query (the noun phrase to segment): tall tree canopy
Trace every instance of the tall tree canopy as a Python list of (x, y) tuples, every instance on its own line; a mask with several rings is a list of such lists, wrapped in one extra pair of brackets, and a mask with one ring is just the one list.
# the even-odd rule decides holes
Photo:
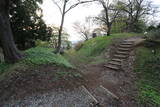
[(44, 40), (48, 40), (51, 34), (51, 29), (47, 27), (43, 20), (42, 19), (42, 10), (39, 6), (39, 3), (42, 3), (43, 0), (12, 0), (10, 11), (10, 17), (11, 27), (13, 31), (14, 36), (16, 43), (20, 49), (25, 49), (34, 46), (34, 41), (37, 39)]

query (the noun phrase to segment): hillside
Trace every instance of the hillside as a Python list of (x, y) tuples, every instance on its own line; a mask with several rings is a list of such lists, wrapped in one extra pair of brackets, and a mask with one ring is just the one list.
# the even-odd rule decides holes
[(118, 34), (113, 34), (110, 36), (102, 36), (94, 38), (91, 39), (87, 41), (82, 44), (82, 48), (81, 48), (77, 51), (73, 50), (73, 49), (66, 51), (65, 58), (66, 58), (72, 63), (75, 65), (78, 65), (82, 63), (87, 63), (85, 64), (92, 63), (94, 64), (98, 63), (102, 63), (110, 59), (104, 59), (105, 56), (106, 58), (105, 52), (109, 50), (112, 44), (115, 45), (116, 43), (114, 42), (118, 42), (117, 43), (125, 38), (131, 37), (134, 36), (139, 36), (142, 34), (132, 33), (116, 33)]
[[(17, 63), (15, 64), (0, 64), (1, 75), (0, 76), (0, 95), (1, 93), (0, 101), (0, 105), (13, 106), (20, 106), (27, 105), (32, 107), (42, 105), (50, 106), (55, 105), (59, 107), (66, 105), (68, 106), (77, 105), (78, 107), (89, 106), (91, 102), (94, 102), (93, 104), (99, 104), (102, 106), (109, 105), (119, 107), (129, 106), (130, 107), (135, 107), (147, 105), (148, 106), (158, 106), (159, 104), (159, 71), (158, 73), (159, 65), (158, 61), (159, 57), (159, 49), (160, 48), (156, 47), (156, 54), (152, 54), (152, 48), (145, 47), (147, 43), (136, 45), (137, 41), (143, 40), (140, 34), (129, 34), (126, 33), (122, 34), (113, 34), (112, 36), (96, 37), (84, 42), (81, 48), (77, 51), (73, 49), (68, 50), (62, 55), (58, 55), (54, 54), (52, 49), (39, 47), (29, 49), (24, 52), (25, 58)], [(99, 102), (95, 103), (95, 98)], [(91, 98), (90, 93), (92, 96)]]
[[(136, 57), (135, 68), (135, 72), (138, 73), (138, 77), (137, 84), (139, 93), (138, 94), (138, 98), (140, 102), (149, 106), (156, 107), (158, 107), (160, 104), (160, 72), (160, 60), (160, 48), (158, 47), (150, 47), (150, 48), (142, 46), (143, 47), (138, 48), (136, 52), (137, 58)], [(155, 52), (157, 53), (153, 53), (153, 50), (157, 51)]]

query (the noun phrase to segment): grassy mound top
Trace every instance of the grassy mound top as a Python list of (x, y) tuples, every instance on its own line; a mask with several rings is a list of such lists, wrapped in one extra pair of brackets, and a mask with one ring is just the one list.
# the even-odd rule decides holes
[(32, 48), (27, 50), (24, 52), (25, 56), (26, 57), (17, 63), (13, 64), (11, 64), (1, 63), (0, 66), (0, 74), (4, 73), (4, 72), (13, 70), (14, 69), (12, 68), (17, 69), (17, 66), (19, 70), (19, 67), (24, 67), (29, 66), (27, 67), (33, 66), (44, 65), (53, 64), (64, 67), (71, 68), (73, 67), (63, 56), (59, 55), (53, 53), (53, 49), (49, 48), (35, 47), (37, 48)]

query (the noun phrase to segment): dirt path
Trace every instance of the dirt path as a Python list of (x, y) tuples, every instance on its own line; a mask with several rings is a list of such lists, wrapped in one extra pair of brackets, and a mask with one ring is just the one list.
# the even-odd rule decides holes
[[(136, 79), (136, 73), (135, 75), (133, 71), (133, 67), (135, 56), (134, 51), (135, 45), (142, 41), (142, 39), (138, 38), (134, 37), (136, 38), (129, 38), (120, 42), (119, 46), (114, 47), (116, 51), (110, 56), (112, 56), (111, 60), (107, 63), (104, 64), (86, 65), (84, 70), (83, 71), (85, 82), (78, 87), (70, 90), (71, 89), (54, 89), (49, 91), (45, 93), (40, 94), (34, 93), (31, 95), (18, 100), (14, 100), (14, 99), (4, 102), (0, 102), (0, 106), (3, 107), (57, 107), (90, 107), (92, 102), (95, 102), (93, 103), (93, 107), (143, 107), (143, 106), (137, 103), (135, 99), (136, 99), (137, 92), (136, 88), (134, 84)], [(98, 106), (96, 106), (96, 105), (98, 101)]]
[(136, 74), (134, 74), (133, 69), (134, 62), (135, 58), (134, 47), (135, 49), (136, 45), (143, 41), (143, 39), (136, 37), (135, 38), (131, 38), (121, 41), (116, 47), (112, 47), (112, 48), (116, 48), (114, 53), (112, 53), (112, 57), (110, 61), (107, 63), (103, 65), (94, 65), (88, 66), (87, 73), (88, 77), (88, 83), (85, 85), (92, 94), (99, 102), (102, 107), (140, 107), (143, 105), (138, 104), (135, 99), (136, 99), (137, 91), (135, 86)]

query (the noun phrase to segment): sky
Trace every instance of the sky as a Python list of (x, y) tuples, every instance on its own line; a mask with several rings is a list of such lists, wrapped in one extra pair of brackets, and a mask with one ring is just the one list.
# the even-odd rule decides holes
[[(68, 31), (66, 32), (70, 35), (69, 40), (73, 42), (75, 42), (81, 40), (80, 35), (77, 33), (76, 32), (74, 28), (73, 27), (73, 23), (77, 21), (82, 22), (84, 22), (85, 18), (85, 17), (90, 16), (95, 16), (99, 14), (102, 9), (102, 7), (96, 3), (91, 3), (93, 4), (85, 5), (80, 5), (68, 12), (65, 17), (64, 28)], [(57, 7), (52, 1), (53, 0), (44, 0), (43, 5), (42, 3), (41, 7), (43, 10), (43, 18), (46, 24), (52, 25), (52, 24), (56, 26), (59, 26), (61, 21), (61, 15), (58, 8)], [(160, 7), (160, 0), (152, 0), (154, 4)], [(155, 18), (155, 19), (160, 21), (160, 16), (159, 14), (159, 18)]]

